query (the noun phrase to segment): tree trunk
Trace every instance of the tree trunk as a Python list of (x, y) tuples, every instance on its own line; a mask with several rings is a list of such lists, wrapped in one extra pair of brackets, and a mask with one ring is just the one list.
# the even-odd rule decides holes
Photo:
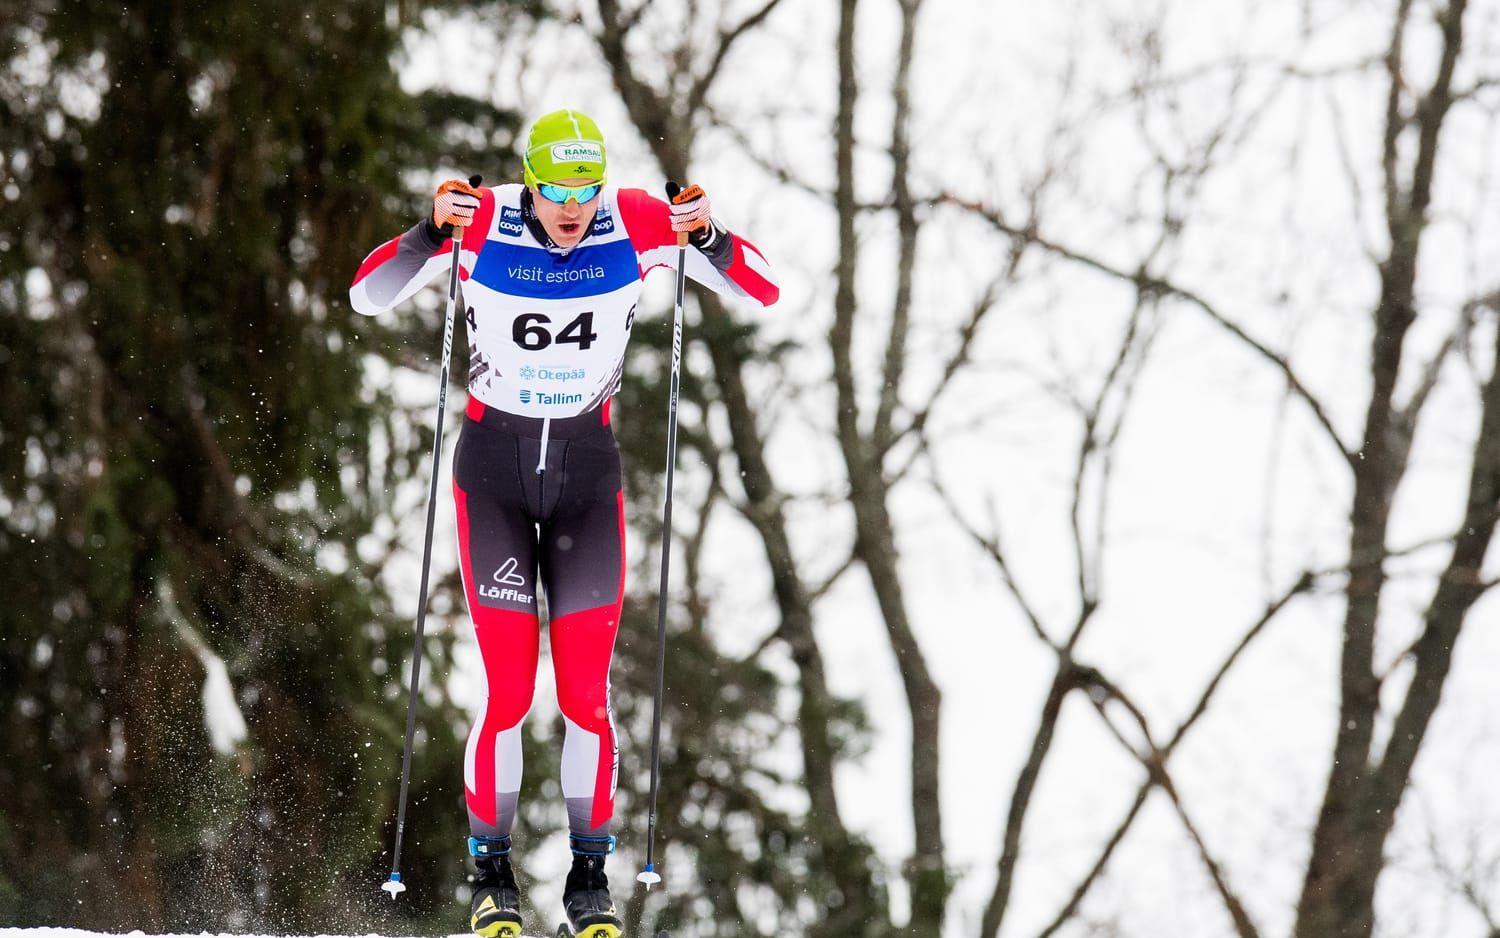
[[(1439, 19), (1443, 34), (1442, 58), (1432, 87), (1416, 106), (1417, 150), (1408, 187), (1398, 184), (1398, 144), (1408, 120), (1400, 106), (1405, 89), (1401, 55), (1411, 3), (1404, 0), (1398, 8), (1386, 62), (1389, 76), (1384, 158), (1390, 252), (1381, 266), (1381, 296), (1375, 312), (1371, 362), (1372, 388), (1363, 443), (1356, 462), (1341, 670), (1341, 700), (1333, 763), (1316, 825), (1294, 933), (1299, 938), (1363, 938), (1373, 932), (1375, 888), (1384, 863), (1383, 848), (1405, 788), (1420, 735), (1414, 724), (1411, 739), (1394, 738), (1389, 755), (1409, 751), (1405, 770), (1393, 774), (1372, 761), (1372, 735), (1379, 708), (1380, 683), (1373, 665), (1391, 501), (1406, 469), (1408, 447), (1399, 439), (1394, 398), (1406, 334), (1415, 317), (1414, 290), (1442, 123), (1452, 100), (1451, 79), (1461, 46), (1464, 0), (1452, 0)], [(1413, 695), (1430, 699), (1433, 710), (1446, 673), (1451, 640), (1440, 664), (1430, 656), (1418, 673), (1428, 686), (1413, 682), (1403, 714), (1414, 704)], [(1433, 619), (1446, 590), (1441, 587), (1428, 616), (1427, 634), (1444, 629)], [(1486, 445), (1482, 431), (1476, 451), (1476, 479), (1484, 470)], [(1441, 617), (1455, 637), (1464, 615)], [(1412, 713), (1412, 721), (1425, 730), (1425, 720)]]
[[(811, 807), (809, 820), (827, 871), (839, 894), (819, 897), (827, 918), (809, 933), (816, 935), (855, 935), (881, 932), (888, 923), (871, 918), (881, 893), (872, 876), (870, 851), (850, 834), (842, 820), (834, 780), (837, 747), (829, 731), (833, 699), (827, 687), (825, 668), (813, 629), (812, 598), (798, 571), (780, 492), (764, 458), (765, 442), (741, 373), (747, 359), (732, 332), (713, 327), (729, 318), (715, 297), (700, 296), (705, 327), (701, 336), (714, 367), (714, 379), (726, 409), (732, 447), (748, 502), (747, 516), (762, 540), (780, 618), (778, 635), (787, 643), (799, 673), (799, 735)], [(597, 40), (620, 96), (668, 178), (683, 181), (689, 178), (692, 114), (674, 114), (670, 101), (637, 77), (626, 49), (617, 0), (599, 0), (602, 28)]]
[[(836, 267), (835, 317), (830, 337), (837, 394), (838, 438), (850, 484), (849, 500), (856, 516), (855, 553), (868, 571), (899, 667), (911, 718), (911, 797), (915, 850), (906, 872), (912, 898), (910, 934), (937, 936), (941, 930), (949, 887), (944, 861), (940, 784), (941, 694), (929, 671), (909, 619), (899, 568), (899, 557), (888, 505), (890, 486), (882, 468), (881, 443), (888, 435), (893, 396), (905, 353), (904, 339), (915, 228), (908, 195), (902, 220), (902, 290), (896, 305), (886, 358), (886, 380), (875, 426), (868, 439), (861, 431), (852, 352), (853, 325), (857, 308), (855, 285), (859, 249), (854, 228), (857, 210), (853, 166), (854, 135), (853, 113), (858, 92), (854, 75), (856, 0), (842, 0), (838, 47), (839, 99), (836, 123), (836, 200), (840, 249)], [(893, 150), (898, 158), (898, 190), (905, 191), (902, 124), (906, 116), (899, 107)], [(909, 63), (915, 5), (905, 7), (901, 62)]]

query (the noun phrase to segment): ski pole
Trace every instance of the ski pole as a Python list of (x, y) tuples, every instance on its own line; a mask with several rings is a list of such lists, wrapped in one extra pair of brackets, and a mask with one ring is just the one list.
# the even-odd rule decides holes
[[(452, 232), (452, 250), (433, 446), (431, 455), (429, 492), (427, 504), (424, 548), (412, 656), (411, 676), (398, 803), (398, 810), (391, 873), (381, 888), (388, 892), (393, 900), (407, 887), (401, 882), (400, 863), (415, 725), (417, 698), (420, 679), (424, 630), (435, 516), (438, 477), (441, 457), (445, 409), (458, 291), (460, 253), (464, 229), (455, 225)], [(478, 187), (482, 180), (478, 174), (469, 178), (470, 186)]]
[(675, 460), (680, 366), (682, 342), (686, 252), (688, 233), (684, 231), (677, 234), (678, 256), (673, 329), (665, 497), (663, 516), (661, 574), (659, 593), (657, 682), (653, 710), (650, 800), (645, 867), (636, 879), (648, 888), (662, 881), (654, 866), (654, 842), (660, 759), (660, 739), (666, 641), (666, 612), (671, 535), (671, 513)]

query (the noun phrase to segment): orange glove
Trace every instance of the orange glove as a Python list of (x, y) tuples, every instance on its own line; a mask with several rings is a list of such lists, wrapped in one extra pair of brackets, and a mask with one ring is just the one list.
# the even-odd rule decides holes
[(442, 182), (435, 195), (432, 219), (434, 224), (445, 236), (450, 235), (454, 227), (464, 228), (470, 225), (480, 204), (480, 191), (476, 188), (478, 177), (473, 177), (474, 184), (455, 179)]
[(680, 234), (686, 233), (692, 244), (706, 253), (712, 253), (720, 243), (725, 231), (712, 219), (710, 206), (705, 191), (694, 183), (684, 189), (674, 182), (668, 182), (666, 188), (669, 197), (672, 229)]
[(674, 231), (689, 232), (708, 227), (710, 222), (710, 206), (704, 190), (696, 184), (691, 184), (685, 188), (681, 188), (675, 183), (668, 183), (667, 190), (670, 199), (671, 225)]

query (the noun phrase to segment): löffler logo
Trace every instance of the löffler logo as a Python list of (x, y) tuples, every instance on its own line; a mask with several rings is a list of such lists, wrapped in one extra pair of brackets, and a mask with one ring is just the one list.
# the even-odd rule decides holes
[(526, 583), (525, 577), (518, 571), (518, 562), (515, 557), (510, 557), (493, 573), (493, 579), (504, 588), (480, 583), (477, 590), (482, 597), (495, 600), (505, 600), (530, 605), (533, 601), (533, 596), (514, 587), (524, 587)]

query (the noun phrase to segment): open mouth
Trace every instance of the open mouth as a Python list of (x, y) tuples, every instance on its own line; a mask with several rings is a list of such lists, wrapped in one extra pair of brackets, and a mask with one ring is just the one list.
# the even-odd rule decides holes
[(580, 222), (560, 222), (559, 227), (560, 231), (565, 235), (570, 236), (576, 234), (581, 230), (582, 226)]

